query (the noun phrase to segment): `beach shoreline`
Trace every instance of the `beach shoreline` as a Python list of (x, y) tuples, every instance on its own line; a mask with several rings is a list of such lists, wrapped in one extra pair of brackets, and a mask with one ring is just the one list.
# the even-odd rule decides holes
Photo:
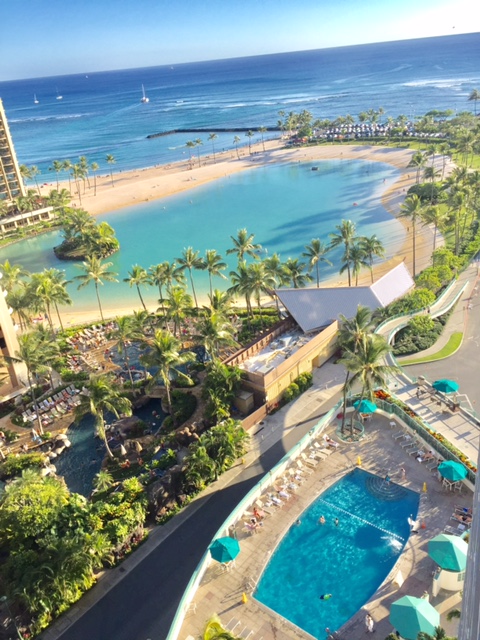
[[(281, 140), (265, 141), (265, 152), (262, 143), (253, 144), (251, 155), (245, 147), (239, 148), (238, 152), (228, 151), (216, 154), (214, 163), (213, 156), (200, 156), (200, 165), (196, 159), (192, 169), (189, 161), (142, 169), (115, 173), (110, 176), (97, 176), (96, 196), (93, 181), (90, 179), (90, 188), (72, 199), (72, 205), (83, 208), (93, 215), (113, 213), (123, 208), (168, 197), (252, 168), (283, 163), (322, 161), (327, 160), (365, 160), (391, 164), (398, 170), (400, 175), (393, 185), (389, 186), (381, 196), (382, 205), (390, 214), (401, 222), (407, 232), (403, 243), (394, 249), (394, 255), (374, 266), (374, 276), (376, 280), (404, 260), (412, 272), (412, 250), (408, 230), (408, 221), (397, 216), (410, 186), (415, 183), (415, 174), (408, 167), (413, 150), (362, 144), (352, 145), (325, 144), (311, 147), (286, 148)], [(416, 242), (416, 266), (417, 273), (429, 265), (433, 232), (427, 227), (418, 227)], [(66, 327), (100, 320), (98, 309), (92, 308), (62, 310), (62, 318)], [(134, 312), (131, 305), (118, 305), (106, 306), (104, 310), (106, 319)], [(321, 282), (323, 287), (346, 286), (346, 280), (337, 275)], [(359, 285), (370, 285), (370, 272), (365, 271), (359, 278)], [(45, 195), (54, 186), (50, 184), (43, 187)], [(207, 303), (206, 294), (199, 304)], [(238, 228), (243, 224), (238, 220)]]

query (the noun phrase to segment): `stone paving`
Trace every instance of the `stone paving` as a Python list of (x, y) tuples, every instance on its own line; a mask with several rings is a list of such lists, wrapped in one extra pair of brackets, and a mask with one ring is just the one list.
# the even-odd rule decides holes
[[(194, 603), (187, 614), (179, 638), (183, 640), (191, 636), (196, 639), (202, 635), (207, 620), (215, 613), (239, 637), (260, 640), (311, 640), (312, 636), (297, 628), (256, 601), (252, 592), (272, 552), (287, 530), (318, 495), (356, 465), (359, 455), (364, 469), (384, 475), (387, 468), (394, 479), (421, 494), (419, 519), (426, 527), (419, 529), (418, 535), (412, 535), (392, 572), (374, 596), (358, 614), (354, 616), (340, 632), (339, 637), (345, 640), (359, 640), (367, 636), (363, 619), (368, 609), (375, 621), (379, 639), (385, 637), (393, 630), (388, 618), (391, 603), (404, 595), (422, 596), (426, 590), (431, 592), (432, 574), (436, 564), (427, 556), (427, 542), (443, 530), (450, 521), (454, 503), (460, 503), (471, 506), (472, 494), (464, 489), (462, 494), (447, 492), (429, 470), (406, 453), (392, 436), (398, 430), (390, 428), (390, 418), (374, 415), (367, 427), (367, 438), (357, 443), (344, 445), (319, 464), (282, 508), (276, 509), (265, 520), (260, 532), (253, 534), (243, 531), (241, 522), (236, 527), (242, 551), (229, 571), (212, 561), (194, 598)], [(459, 596), (442, 590), (438, 597), (430, 600), (442, 614), (442, 625), (449, 632), (455, 632), (456, 623), (447, 623), (444, 613), (453, 607), (458, 606)], [(392, 581), (399, 569), (405, 581), (399, 589)], [(400, 482), (398, 473), (400, 466), (406, 470), (406, 479)], [(335, 423), (327, 427), (327, 433), (334, 433)], [(243, 592), (249, 595), (246, 603), (241, 602)], [(425, 482), (428, 492), (422, 492)]]

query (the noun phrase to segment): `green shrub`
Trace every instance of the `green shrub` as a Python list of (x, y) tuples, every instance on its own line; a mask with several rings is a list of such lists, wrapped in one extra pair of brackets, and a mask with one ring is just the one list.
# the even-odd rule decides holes
[(74, 372), (69, 369), (65, 368), (60, 371), (61, 378), (65, 382), (82, 382), (88, 380), (89, 376), (88, 372)]
[(283, 394), (283, 399), (284, 403), (288, 403), (297, 397), (301, 394), (300, 388), (296, 382), (292, 382), (285, 390)]
[(45, 459), (44, 455), (40, 453), (27, 453), (14, 456), (9, 456), (0, 466), (0, 476), (3, 478), (9, 478), (21, 475), (22, 471), (26, 469), (39, 469), (43, 467)]
[(179, 426), (191, 417), (195, 411), (197, 406), (197, 398), (191, 393), (186, 393), (174, 389), (172, 392), (172, 401), (173, 419), (176, 426)]
[(313, 380), (313, 374), (311, 373), (305, 372), (301, 374), (300, 374), (295, 381), (299, 387), (300, 388), (300, 392), (302, 393), (312, 386)]

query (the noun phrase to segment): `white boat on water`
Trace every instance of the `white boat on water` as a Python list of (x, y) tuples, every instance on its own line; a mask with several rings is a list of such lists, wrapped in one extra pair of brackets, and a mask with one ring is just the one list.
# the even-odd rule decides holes
[(141, 102), (143, 103), (147, 103), (149, 102), (149, 98), (146, 96), (144, 88), (144, 86), (142, 83), (142, 95)]
[(36, 94), (34, 94), (34, 104), (39, 104), (39, 102), (36, 96)]
[(57, 100), (61, 100), (63, 99), (63, 95), (60, 95), (59, 90), (58, 92), (58, 87), (57, 90), (57, 94), (56, 98)]

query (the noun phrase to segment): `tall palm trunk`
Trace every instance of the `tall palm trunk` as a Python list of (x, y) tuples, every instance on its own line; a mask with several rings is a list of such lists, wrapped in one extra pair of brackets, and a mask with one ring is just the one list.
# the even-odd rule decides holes
[(104, 319), (102, 307), (100, 299), (98, 287), (98, 283), (95, 282), (95, 287), (97, 300), (100, 312), (102, 323), (104, 322)]
[(142, 305), (145, 311), (147, 310), (147, 309), (142, 296), (139, 285), (137, 284), (136, 286), (139, 297)]
[(61, 317), (59, 311), (57, 303), (54, 300), (54, 304), (57, 315), (62, 332), (64, 329), (64, 328)]
[(192, 273), (192, 269), (190, 267), (189, 269), (189, 273), (191, 284), (193, 294), (196, 308), (198, 308), (198, 303), (195, 289), (194, 284)]

